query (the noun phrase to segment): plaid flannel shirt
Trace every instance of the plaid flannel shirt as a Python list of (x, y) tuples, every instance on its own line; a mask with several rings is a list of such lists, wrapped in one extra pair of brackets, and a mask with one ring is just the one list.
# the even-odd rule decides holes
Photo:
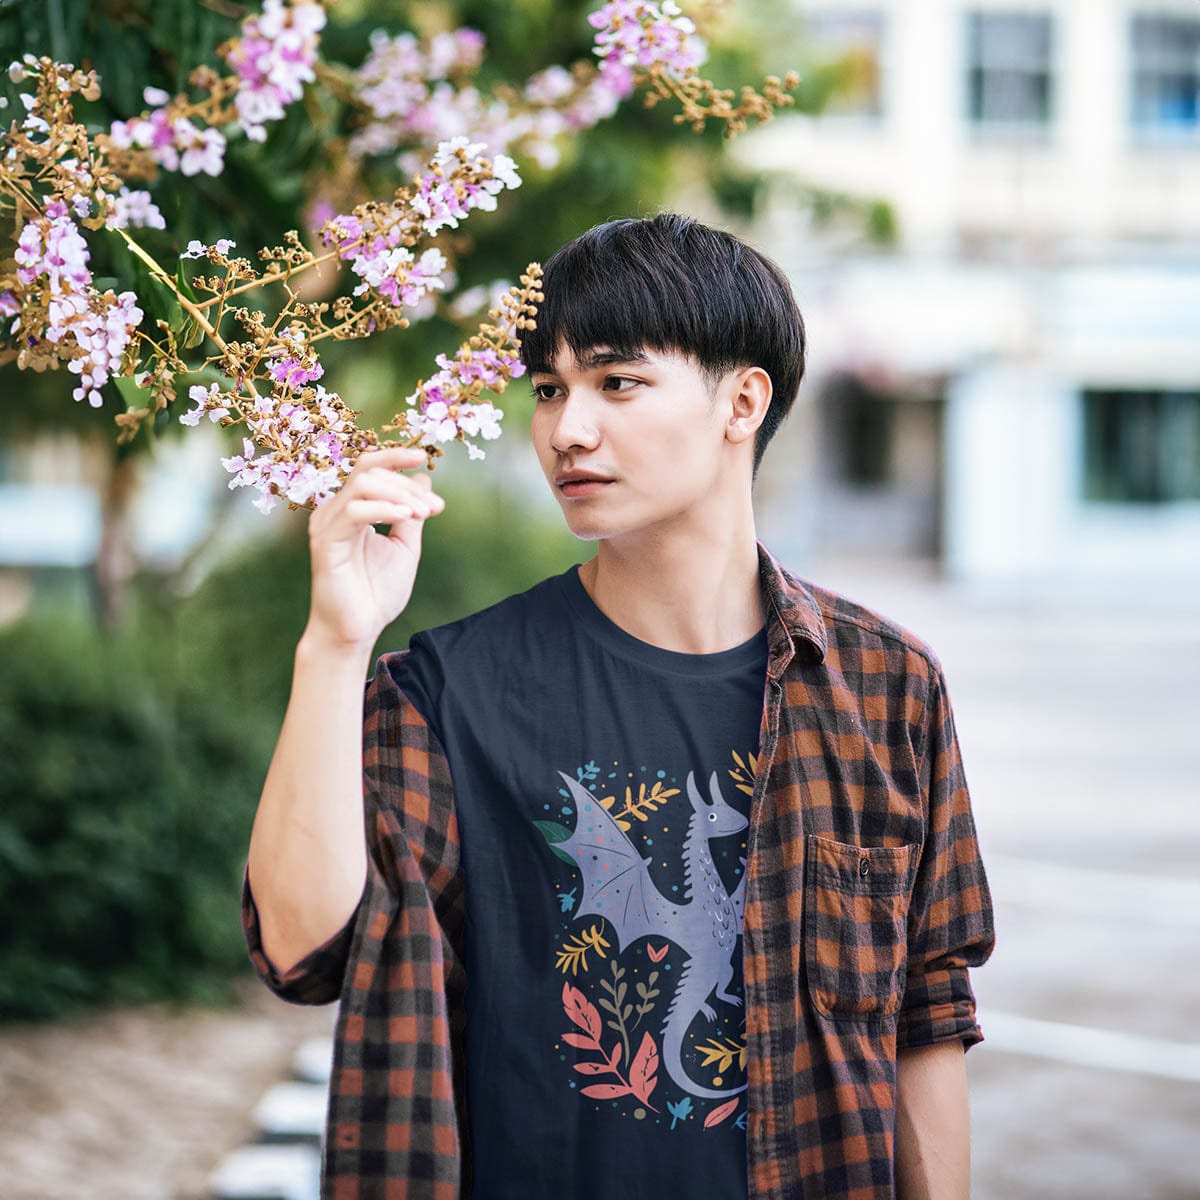
[[(895, 1194), (893, 1162), (897, 1049), (954, 1040), (981, 1041), (967, 969), (985, 962), (993, 946), (992, 910), (941, 663), (924, 641), (880, 615), (784, 569), (760, 541), (759, 558), (769, 644), (760, 747), (748, 832), (743, 940), (748, 1092), (748, 1189), (751, 1200), (882, 1200)], [(408, 650), (381, 656), (365, 691), (363, 762), (368, 874), (357, 910), (340, 932), (283, 973), (264, 956), (247, 872), (243, 877), (242, 918), (250, 958), (267, 988), (290, 1003), (319, 1004), (340, 1000), (322, 1167), (324, 1200), (455, 1200), (471, 1196), (470, 1119), (465, 1092), (465, 896), (450, 766), (434, 733), (395, 683), (390, 669)]]

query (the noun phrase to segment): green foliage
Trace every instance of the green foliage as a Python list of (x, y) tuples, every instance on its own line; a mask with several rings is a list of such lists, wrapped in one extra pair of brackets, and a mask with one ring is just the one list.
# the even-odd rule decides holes
[(216, 694), (169, 675), (169, 645), (144, 633), (106, 642), (77, 617), (54, 619), (47, 614), (6, 630), (0, 640), (0, 797), (0, 906), (7, 927), (0, 948), (0, 1017), (50, 1019), (96, 1003), (214, 995), (213, 980), (236, 970), (242, 957), (236, 944), (238, 860), (255, 781), (261, 771), (261, 737)]
[[(295, 522), (276, 541), (231, 560), (183, 604), (164, 606), (143, 595), (139, 618), (114, 638), (101, 638), (79, 614), (45, 611), (0, 633), (0, 893), (6, 935), (0, 941), (0, 1019), (50, 1019), (100, 1004), (158, 999), (223, 999), (230, 979), (250, 971), (239, 920), (240, 884), (254, 811), (287, 700), (294, 647), (308, 613), (308, 566), (305, 528)], [(447, 493), (447, 507), (427, 527), (419, 582), (409, 609), (381, 636), (378, 652), (404, 647), (411, 632), (475, 611), (579, 560), (580, 545), (558, 525), (546, 527), (497, 490)]]

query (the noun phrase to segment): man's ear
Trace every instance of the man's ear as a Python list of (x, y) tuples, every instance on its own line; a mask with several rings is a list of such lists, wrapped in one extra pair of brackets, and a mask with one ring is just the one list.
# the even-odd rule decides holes
[(770, 404), (773, 388), (769, 374), (762, 367), (747, 367), (732, 373), (726, 380), (729, 410), (725, 434), (727, 440), (739, 444), (752, 438), (764, 419)]

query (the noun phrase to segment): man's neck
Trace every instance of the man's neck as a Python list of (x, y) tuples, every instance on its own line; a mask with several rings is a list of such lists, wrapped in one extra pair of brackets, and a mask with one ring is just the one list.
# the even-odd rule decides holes
[(596, 555), (579, 567), (580, 580), (593, 601), (607, 617), (631, 635), (661, 648), (691, 654), (715, 653), (743, 643), (761, 629), (765, 620), (761, 599), (757, 545), (752, 513), (748, 510), (715, 527), (650, 531), (599, 541)]

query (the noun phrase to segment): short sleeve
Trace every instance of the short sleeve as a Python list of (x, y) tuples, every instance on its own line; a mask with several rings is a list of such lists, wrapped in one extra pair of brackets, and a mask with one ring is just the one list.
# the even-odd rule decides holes
[(394, 674), (410, 652), (404, 649), (379, 658), (373, 676), (364, 683), (362, 754), (363, 812), (368, 867), (362, 895), (343, 927), (283, 973), (263, 951), (260, 920), (246, 865), (242, 874), (241, 915), (243, 934), (251, 962), (265, 986), (284, 1001), (315, 1006), (336, 1001), (342, 993), (348, 966), (373, 913), (378, 916), (384, 895), (389, 897), (386, 906), (394, 910), (400, 898), (403, 861), (413, 861), (420, 869), (417, 874), (434, 894), (458, 871), (457, 833), (449, 809), (448, 770), (440, 747), (427, 724), (397, 685)]

